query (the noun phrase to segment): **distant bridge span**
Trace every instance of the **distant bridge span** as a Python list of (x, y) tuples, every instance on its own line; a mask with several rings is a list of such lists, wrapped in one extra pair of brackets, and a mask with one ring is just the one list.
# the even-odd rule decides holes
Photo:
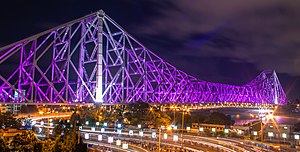
[(237, 86), (203, 81), (191, 76), (169, 64), (145, 47), (108, 16), (101, 10), (70, 22), (38, 34), (4, 47), (0, 48), (0, 102), (45, 103), (128, 103), (138, 101), (153, 103), (183, 103), (230, 102), (253, 103), (283, 104), (286, 103), (286, 97), (275, 71), (264, 71), (260, 74), (252, 81), (242, 86)]

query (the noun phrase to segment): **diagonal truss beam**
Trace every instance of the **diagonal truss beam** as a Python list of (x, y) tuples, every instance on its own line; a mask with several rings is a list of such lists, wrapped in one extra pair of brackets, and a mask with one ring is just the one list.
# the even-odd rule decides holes
[(118, 103), (128, 103), (138, 101), (153, 103), (180, 103), (231, 102), (254, 103), (281, 104), (286, 103), (286, 96), (277, 76), (275, 71), (264, 71), (253, 80), (242, 86), (238, 86), (208, 82), (200, 80), (181, 71), (165, 61), (145, 47), (101, 10), (96, 12), (20, 41), (4, 47), (0, 48), (0, 102), (25, 102), (46, 103), (50, 102), (55, 103), (80, 103), (89, 102)]

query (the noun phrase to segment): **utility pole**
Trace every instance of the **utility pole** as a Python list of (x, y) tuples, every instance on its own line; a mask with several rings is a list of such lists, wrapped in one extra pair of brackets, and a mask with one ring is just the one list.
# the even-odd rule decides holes
[(181, 148), (183, 148), (183, 136), (184, 124), (184, 120), (185, 110), (183, 110), (182, 113), (182, 121), (181, 134)]

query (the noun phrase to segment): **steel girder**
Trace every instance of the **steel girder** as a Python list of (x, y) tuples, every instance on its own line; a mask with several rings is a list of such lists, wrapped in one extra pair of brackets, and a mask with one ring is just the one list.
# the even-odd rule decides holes
[(140, 101), (154, 103), (183, 103), (228, 102), (262, 103), (279, 104), (284, 104), (286, 101), (286, 96), (281, 86), (275, 71), (264, 71), (259, 76), (249, 83), (242, 86), (238, 86), (208, 82), (200, 80), (187, 74), (168, 63), (152, 52), (135, 39), (114, 21), (102, 11), (98, 11), (89, 15), (4, 47), (0, 49), (0, 101), (5, 102), (26, 102), (45, 103), (49, 102), (56, 103), (93, 102), (98, 101), (106, 103), (127, 103), (136, 101)]

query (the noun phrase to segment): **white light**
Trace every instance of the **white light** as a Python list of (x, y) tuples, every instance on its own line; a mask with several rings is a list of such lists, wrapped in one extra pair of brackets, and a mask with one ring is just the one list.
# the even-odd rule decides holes
[(39, 133), (43, 132), (42, 131), (42, 128), (39, 128)]
[(108, 125), (108, 123), (106, 122), (104, 122), (103, 126), (107, 127)]
[(91, 127), (91, 131), (95, 131), (95, 127)]
[(108, 137), (108, 143), (113, 143), (113, 137)]
[(71, 120), (67, 120), (67, 123), (71, 122), (69, 121)]
[(176, 125), (172, 128), (175, 130), (177, 130), (177, 126)]
[(118, 124), (117, 127), (120, 128), (121, 128), (121, 124)]
[(185, 128), (187, 129), (185, 130), (190, 131), (191, 128), (189, 126)]
[(50, 126), (53, 126), (53, 122), (50, 122)]
[(268, 137), (273, 137), (274, 135), (274, 133), (272, 132), (268, 132)]
[(44, 125), (44, 121), (41, 121), (40, 125), (41, 123), (42, 127)]
[(294, 137), (297, 141), (298, 140), (300, 139), (300, 136), (298, 135), (294, 135)]
[(282, 133), (282, 138), (287, 138), (287, 134), (286, 133)]
[(100, 80), (98, 83), (98, 87), (96, 89), (96, 98), (95, 102), (99, 102), (97, 103), (101, 102), (102, 103), (103, 102), (102, 97), (102, 83)]
[(96, 125), (99, 126), (101, 124), (98, 122), (96, 122)]
[(167, 133), (164, 133), (164, 139), (167, 139), (167, 135), (168, 137)]
[(87, 133), (85, 133), (85, 139), (89, 139), (89, 134)]
[(141, 136), (143, 136), (143, 131), (139, 131), (139, 136), (143, 137)]
[(152, 132), (152, 138), (156, 138), (156, 132)]
[(102, 135), (98, 135), (98, 141), (102, 141)]
[(258, 132), (257, 131), (253, 131), (253, 135), (256, 136), (258, 135)]
[(119, 134), (121, 134), (122, 130), (120, 129), (118, 129), (117, 132)]
[(50, 122), (52, 122), (52, 119), (49, 119)]
[(173, 141), (176, 141), (174, 142), (178, 141), (178, 136), (176, 135), (173, 136)]
[(225, 128), (224, 131), (227, 135), (229, 133), (229, 129), (227, 128)]
[(216, 130), (216, 128), (212, 128), (212, 132), (215, 132)]
[(242, 130), (238, 130), (238, 134), (242, 134)]
[(127, 143), (123, 143), (122, 146), (123, 149), (128, 149), (128, 144)]
[(138, 128), (140, 129), (141, 128), (141, 124), (138, 124)]
[(89, 121), (86, 121), (85, 124), (88, 125), (89, 125)]
[(121, 140), (116, 140), (116, 145), (119, 146), (121, 145)]
[(201, 132), (203, 132), (203, 127), (200, 127), (199, 130)]
[(101, 128), (101, 133), (104, 133), (105, 132), (105, 128)]
[(129, 135), (132, 136), (133, 134), (133, 130), (129, 130)]
[(53, 132), (53, 130), (49, 130), (49, 134), (52, 134)]
[(82, 130), (82, 126), (79, 126), (79, 130)]

